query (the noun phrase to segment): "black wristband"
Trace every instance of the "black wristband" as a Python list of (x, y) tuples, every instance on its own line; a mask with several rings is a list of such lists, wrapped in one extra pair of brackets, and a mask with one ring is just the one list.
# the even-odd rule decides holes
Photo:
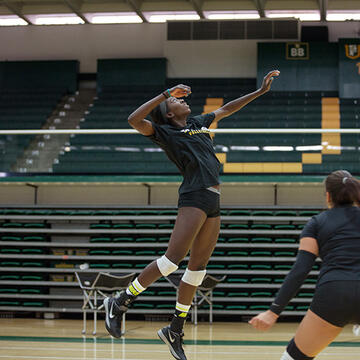
[(167, 90), (162, 93), (166, 99), (170, 97), (169, 92), (168, 94), (168, 90)]
[(285, 279), (274, 301), (270, 307), (270, 310), (276, 314), (279, 315), (295, 295), (301, 286), (311, 270), (313, 266), (316, 259), (316, 255), (308, 251), (303, 250), (299, 250), (296, 261), (288, 274)]

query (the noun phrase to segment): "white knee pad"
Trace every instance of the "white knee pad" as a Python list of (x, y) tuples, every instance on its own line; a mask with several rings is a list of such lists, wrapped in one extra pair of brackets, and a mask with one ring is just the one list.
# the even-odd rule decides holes
[(193, 286), (199, 286), (202, 282), (206, 274), (206, 270), (194, 271), (192, 271), (187, 268), (181, 280), (184, 282)]
[(157, 265), (161, 274), (164, 276), (166, 276), (170, 274), (178, 269), (178, 266), (170, 261), (164, 254), (163, 256), (157, 259)]

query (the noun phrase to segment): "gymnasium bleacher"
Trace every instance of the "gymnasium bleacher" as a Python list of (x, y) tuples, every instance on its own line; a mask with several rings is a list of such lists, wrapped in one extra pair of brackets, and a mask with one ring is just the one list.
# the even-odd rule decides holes
[[(0, 129), (5, 130), (15, 130), (40, 129), (44, 124), (46, 120), (51, 114), (65, 92), (65, 89), (57, 88), (48, 88), (44, 89), (32, 89), (26, 90), (0, 89)], [(0, 135), (0, 161), (1, 171), (6, 172), (10, 171), (12, 166), (16, 161), (19, 156), (21, 156), (33, 137), (26, 135), (20, 136)]]
[[(119, 274), (138, 273), (152, 260), (164, 253), (175, 221), (176, 209), (171, 207), (120, 207), (114, 208), (92, 207), (1, 207), (0, 212), (0, 311), (81, 312), (82, 296), (74, 276), (80, 265), (86, 263), (91, 271), (102, 271)], [(313, 215), (319, 212), (321, 208), (287, 207), (225, 207), (222, 211), (222, 224), (218, 244), (208, 266), (208, 273), (216, 277), (226, 276), (225, 280), (217, 286), (213, 293), (214, 315), (219, 316), (253, 314), (269, 305), (295, 258), (298, 238), (304, 223)], [(171, 313), (176, 293), (171, 284), (164, 279), (159, 279), (134, 305), (132, 312), (143, 314), (162, 313)], [(317, 263), (301, 291), (287, 309), (284, 315), (295, 316), (302, 314), (309, 305), (319, 267)], [(206, 307), (200, 307), (199, 314), (207, 313)], [(183, 262), (178, 273), (182, 273), (186, 267)]]

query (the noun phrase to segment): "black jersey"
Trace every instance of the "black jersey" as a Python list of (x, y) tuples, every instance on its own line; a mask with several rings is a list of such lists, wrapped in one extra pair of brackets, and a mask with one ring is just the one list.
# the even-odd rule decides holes
[(311, 218), (302, 231), (301, 237), (311, 237), (317, 240), (319, 248), (319, 256), (323, 261), (318, 280), (318, 284), (336, 280), (360, 280), (360, 208), (353, 206), (340, 206), (328, 210)]
[(155, 132), (154, 135), (148, 136), (152, 141), (158, 145), (164, 150), (168, 157), (178, 168), (184, 179), (179, 189), (180, 194), (190, 192), (216, 185), (220, 183), (219, 174), (221, 165), (215, 154), (212, 141), (208, 128), (216, 116), (213, 112), (205, 115), (193, 116), (188, 117), (186, 127), (177, 127), (169, 124), (163, 125), (152, 123)]

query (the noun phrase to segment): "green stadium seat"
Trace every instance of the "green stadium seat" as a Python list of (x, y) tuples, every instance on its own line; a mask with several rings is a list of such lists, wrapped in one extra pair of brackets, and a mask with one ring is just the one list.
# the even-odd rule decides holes
[(6, 248), (2, 248), (1, 250), (0, 248), (0, 253), (5, 254), (18, 254), (22, 251), (20, 249)]
[(284, 217), (291, 216), (297, 216), (296, 211), (286, 210), (280, 210), (282, 211), (277, 211), (273, 214), (276, 216), (280, 216)]
[(160, 296), (176, 296), (176, 294), (177, 294), (175, 290), (170, 290), (172, 291), (166, 290), (168, 291), (158, 291), (157, 295)]
[(20, 241), (23, 239), (19, 236), (7, 235), (3, 235), (2, 237), (1, 235), (1, 240), (4, 241)]
[(245, 291), (240, 291), (238, 292), (229, 292), (227, 293), (227, 297), (249, 297), (249, 292)]
[(117, 224), (114, 224), (113, 227), (115, 229), (131, 229), (135, 227), (134, 224), (126, 223), (121, 223)]
[(227, 256), (232, 256), (247, 257), (249, 254), (249, 252), (244, 250), (232, 250), (227, 252)]
[(22, 262), (22, 266), (25, 267), (43, 267), (45, 266), (43, 262), (33, 261), (25, 261), (27, 262)]
[(254, 291), (256, 292), (251, 292), (250, 296), (253, 297), (270, 297), (272, 296), (272, 292), (268, 291)]
[(275, 214), (271, 211), (262, 210), (252, 211), (252, 216), (272, 216)]
[(9, 228), (22, 228), (24, 224), (23, 223), (9, 222), (5, 222), (1, 224), (2, 227)]
[(288, 251), (275, 251), (273, 255), (276, 257), (292, 257), (296, 256), (297, 251), (296, 250), (292, 251), (290, 250), (286, 250)]
[(226, 305), (225, 308), (227, 310), (234, 310), (243, 311), (247, 310), (248, 306), (246, 305)]
[(134, 266), (130, 263), (113, 263), (112, 266), (114, 268), (121, 268), (128, 269), (133, 267)]
[(227, 277), (226, 280), (226, 282), (231, 283), (248, 283), (249, 281), (249, 279), (245, 278), (231, 277)]
[(268, 310), (269, 306), (267, 305), (250, 305), (249, 308), (249, 310), (256, 311), (264, 311)]
[(6, 294), (10, 294), (10, 293), (14, 294), (19, 292), (19, 290), (15, 288), (0, 288), (0, 293)]
[(0, 280), (16, 280), (14, 281), (20, 280), (20, 276), (19, 275), (11, 274), (7, 274), (5, 275), (0, 275)]
[(226, 267), (230, 270), (245, 270), (249, 269), (249, 265), (247, 264), (230, 264)]
[(41, 290), (37, 289), (27, 288), (23, 288), (22, 290), (21, 288), (19, 292), (22, 294), (41, 294)]
[(98, 224), (90, 224), (90, 229), (109, 229), (111, 228), (111, 224), (100, 223)]
[(251, 239), (251, 243), (272, 243), (272, 238), (264, 237), (255, 237)]
[(278, 225), (274, 225), (274, 230), (292, 230), (296, 229), (296, 226), (291, 224), (276, 224)]
[(135, 228), (138, 229), (156, 229), (157, 225), (156, 227), (156, 224), (148, 224), (144, 223), (146, 224), (135, 224)]
[(272, 265), (266, 264), (251, 264), (250, 267), (251, 270), (270, 270), (272, 269)]
[(115, 237), (112, 239), (114, 242), (121, 243), (126, 243), (133, 242), (136, 240), (132, 237)]
[(207, 269), (216, 269), (221, 270), (225, 269), (225, 265), (221, 264), (208, 264), (207, 267)]
[(156, 255), (156, 251), (152, 250), (137, 250), (136, 252), (135, 250), (135, 255), (138, 256), (154, 256)]
[(45, 303), (40, 301), (26, 301), (21, 304), (25, 307), (44, 307), (45, 305)]
[(251, 215), (251, 211), (245, 210), (229, 210), (228, 215), (231, 216), (249, 216)]
[(123, 256), (128, 256), (133, 254), (133, 251), (131, 250), (112, 250), (112, 255)]
[(275, 264), (274, 266), (274, 270), (284, 271), (288, 271), (291, 270), (292, 266), (291, 265), (279, 264)]
[(249, 243), (249, 238), (245, 237), (235, 237), (233, 238), (228, 238), (228, 242), (231, 243)]
[(280, 244), (293, 244), (297, 242), (297, 240), (293, 238), (275, 238), (274, 242)]
[(29, 236), (24, 236), (23, 240), (25, 241), (34, 242), (43, 242), (47, 241), (46, 237), (41, 235), (27, 235)]
[(135, 239), (135, 242), (152, 243), (158, 242), (156, 241), (158, 240), (154, 237), (140, 237)]
[(0, 300), (0, 306), (19, 306), (20, 304), (20, 302), (18, 301), (12, 301)]
[(269, 230), (273, 227), (269, 224), (253, 224), (249, 227), (253, 230)]
[(26, 228), (45, 228), (46, 226), (46, 224), (42, 223), (25, 223), (24, 226)]
[(171, 237), (166, 236), (168, 237), (160, 237), (158, 238), (158, 242), (167, 243), (169, 242), (170, 238)]
[(98, 237), (94, 237), (90, 238), (90, 243), (107, 243), (112, 241), (112, 239), (110, 237), (106, 236), (96, 236)]
[(250, 279), (250, 282), (253, 283), (271, 283), (272, 281), (273, 280), (269, 277), (254, 277)]
[(40, 275), (22, 275), (21, 278), (21, 280), (28, 281), (43, 281), (44, 279), (44, 277)]
[(158, 227), (160, 229), (172, 229), (174, 228), (174, 224), (159, 224)]
[(230, 230), (245, 230), (249, 228), (248, 224), (230, 224), (226, 227)]
[(261, 250), (255, 250), (250, 252), (250, 256), (255, 257), (267, 257), (272, 256), (272, 252), (271, 251)]
[(321, 212), (319, 211), (313, 211), (309, 210), (305, 210), (303, 211), (299, 211), (299, 216), (308, 217), (314, 216), (319, 214)]
[(98, 269), (106, 268), (110, 268), (110, 264), (104, 263), (91, 263), (90, 265), (89, 263), (89, 268)]
[[(144, 303), (136, 302), (132, 304), (132, 308), (137, 309), (154, 309), (155, 307), (155, 305), (150, 303)], [(174, 305), (173, 306), (174, 308)]]
[(43, 254), (44, 252), (44, 250), (42, 249), (26, 248), (27, 249), (22, 249), (22, 253), (25, 254)]
[(110, 250), (96, 249), (91, 249), (93, 250), (89, 250), (88, 254), (92, 256), (106, 256), (111, 254), (111, 251)]
[(1, 267), (18, 267), (22, 264), (20, 262), (16, 261), (1, 261), (0, 264)]

